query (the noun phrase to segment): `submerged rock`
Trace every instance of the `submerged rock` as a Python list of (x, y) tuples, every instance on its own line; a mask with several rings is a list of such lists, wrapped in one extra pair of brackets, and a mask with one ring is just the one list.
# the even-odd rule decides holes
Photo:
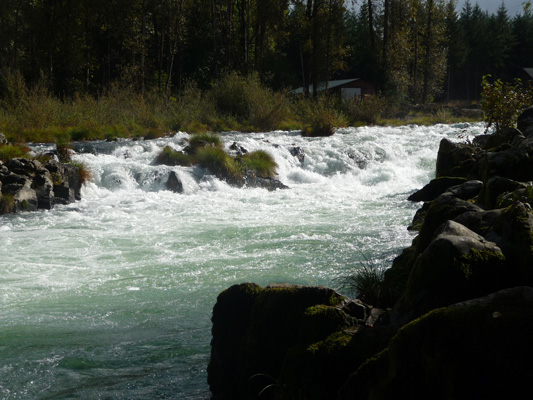
[(175, 171), (170, 171), (168, 179), (166, 185), (168, 190), (172, 191), (176, 193), (183, 193), (184, 191), (183, 184), (179, 177), (178, 176)]
[(303, 164), (305, 159), (305, 152), (303, 148), (296, 146), (289, 148), (289, 152), (290, 152), (292, 156), (296, 157), (301, 164)]

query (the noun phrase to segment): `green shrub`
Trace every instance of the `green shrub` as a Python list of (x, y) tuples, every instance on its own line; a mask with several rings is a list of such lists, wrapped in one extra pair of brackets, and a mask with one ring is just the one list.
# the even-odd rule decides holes
[(205, 146), (198, 149), (196, 153), (196, 157), (200, 165), (208, 170), (219, 178), (234, 184), (242, 183), (243, 177), (239, 166), (232, 157), (230, 157), (222, 148), (207, 146)]
[(199, 148), (205, 147), (207, 146), (217, 148), (222, 148), (222, 142), (217, 134), (213, 134), (204, 133), (202, 134), (195, 134), (191, 136), (189, 140), (189, 144), (185, 150), (188, 154), (195, 154)]
[(12, 158), (21, 158), (29, 156), (28, 155), (29, 150), (26, 146), (7, 144), (3, 144), (5, 145), (0, 145), (0, 161), (6, 161)]
[(526, 87), (523, 86), (520, 79), (515, 79), (513, 83), (503, 82), (499, 79), (491, 83), (489, 82), (490, 74), (483, 77), (482, 83), (481, 106), (484, 113), (485, 122), (487, 123), (487, 131), (494, 123), (497, 129), (508, 127), (514, 127), (518, 117), (522, 110), (533, 102), (533, 88), (531, 84)]
[(330, 136), (334, 134), (336, 128), (346, 126), (346, 121), (344, 115), (339, 111), (334, 103), (334, 99), (326, 96), (322, 96), (315, 100), (304, 100), (303, 112), (301, 111), (305, 126), (302, 132), (303, 136), (313, 137)]
[(377, 96), (367, 96), (362, 100), (354, 98), (343, 103), (343, 109), (349, 120), (353, 124), (363, 123), (372, 125), (376, 124), (379, 118), (382, 114), (386, 106), (386, 101), (384, 98)]
[(278, 166), (273, 157), (268, 153), (259, 149), (258, 151), (251, 152), (244, 155), (240, 160), (244, 167), (244, 169), (252, 171), (257, 175), (263, 177), (275, 177)]
[(251, 75), (246, 78), (234, 72), (227, 75), (213, 85), (212, 89), (209, 93), (209, 97), (214, 105), (216, 112), (220, 113), (225, 119), (232, 118), (237, 122), (244, 126), (248, 125), (247, 130), (253, 130), (257, 129), (266, 130), (274, 129), (286, 118), (289, 105), (287, 98), (282, 92), (275, 93), (270, 89), (264, 86), (257, 75)]
[(156, 163), (171, 166), (191, 166), (194, 162), (193, 158), (189, 155), (183, 153), (174, 149), (169, 146), (165, 146), (165, 147), (159, 154), (156, 159)]

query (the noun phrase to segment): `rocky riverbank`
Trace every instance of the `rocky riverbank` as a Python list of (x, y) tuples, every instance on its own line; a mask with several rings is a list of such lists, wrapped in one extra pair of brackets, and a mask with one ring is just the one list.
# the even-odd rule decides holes
[(0, 163), (0, 214), (15, 213), (25, 211), (34, 211), (40, 209), (49, 209), (58, 204), (67, 204), (80, 199), (81, 182), (79, 168), (73, 165), (52, 161), (42, 163), (37, 160), (31, 160), (23, 158), (14, 158)]
[(424, 202), (409, 228), (419, 232), (411, 246), (403, 251), (386, 273), (377, 302), (371, 305), (344, 297), (330, 289), (317, 287), (236, 285), (221, 293), (213, 310), (213, 337), (208, 379), (214, 399), (245, 399), (258, 397), (272, 399), (388, 399), (401, 397), (420, 399), (525, 398), (533, 368), (528, 360), (533, 356), (533, 346), (529, 337), (533, 329), (533, 172), (533, 109), (528, 109), (520, 116), (517, 129), (500, 130), (491, 135), (479, 136), (472, 143), (456, 144), (445, 139), (441, 142), (437, 162), (436, 178), (410, 199)]

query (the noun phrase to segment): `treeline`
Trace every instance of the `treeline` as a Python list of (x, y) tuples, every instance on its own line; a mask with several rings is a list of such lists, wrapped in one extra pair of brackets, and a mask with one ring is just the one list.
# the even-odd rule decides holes
[[(117, 86), (143, 93), (147, 91), (177, 96), (192, 84), (202, 89), (209, 87), (232, 71), (245, 76), (256, 74), (262, 83), (274, 89), (306, 87), (324, 80), (360, 77), (372, 80), (385, 96), (402, 102), (424, 103), (439, 99), (475, 99), (479, 97), (482, 76), (488, 74), (507, 80), (516, 77), (524, 67), (533, 67), (533, 13), (527, 4), (519, 15), (510, 18), (503, 4), (496, 14), (489, 14), (470, 2), (458, 11), (455, 0), (366, 0), (357, 2), (337, 0), (1, 0), (0, 5), (0, 72), (4, 76), (15, 73), (20, 74), (28, 86), (42, 85), (60, 99), (71, 98), (78, 94), (99, 95)], [(0, 79), (0, 99), (9, 96), (9, 86)]]

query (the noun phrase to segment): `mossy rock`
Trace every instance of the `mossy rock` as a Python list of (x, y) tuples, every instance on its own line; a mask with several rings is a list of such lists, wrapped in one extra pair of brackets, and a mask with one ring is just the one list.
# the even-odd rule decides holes
[(514, 146), (503, 151), (491, 152), (487, 152), (481, 162), (482, 174), (483, 181), (486, 182), (492, 177), (499, 176), (511, 179), (516, 181), (525, 182), (533, 180), (533, 143), (528, 139), (523, 141), (520, 146)]
[(357, 398), (365, 399), (386, 400), (399, 397), (413, 399), (436, 399), (513, 398), (518, 399), (527, 398), (530, 388), (530, 378), (533, 374), (533, 366), (530, 361), (533, 356), (533, 344), (530, 335), (533, 330), (533, 290), (530, 286), (509, 289), (478, 299), (433, 311), (403, 327), (392, 339), (388, 348), (361, 366), (342, 389), (340, 399), (345, 400)]
[(240, 186), (244, 184), (244, 177), (242, 171), (242, 169), (238, 163), (221, 148), (208, 146), (205, 146), (198, 149), (195, 154), (199, 164), (208, 170), (218, 178), (231, 184)]
[(349, 316), (339, 308), (320, 304), (307, 308), (302, 315), (299, 328), (301, 341), (304, 343), (311, 343), (324, 338), (337, 331), (356, 324), (355, 319)]
[(511, 206), (516, 203), (530, 204), (528, 206), (533, 207), (533, 184), (525, 184), (524, 187), (520, 188), (509, 193), (502, 194), (497, 198), (496, 203), (496, 208), (505, 208)]
[(458, 143), (454, 143), (445, 138), (441, 140), (437, 156), (436, 171), (436, 178), (448, 176), (457, 177), (462, 177), (470, 179), (478, 179), (478, 175), (474, 168), (480, 156), (480, 151), (476, 147)]
[(452, 220), (462, 214), (468, 212), (479, 212), (483, 211), (481, 208), (470, 202), (465, 200), (459, 199), (453, 196), (442, 194), (432, 203), (427, 211), (424, 221), (420, 229), (420, 231), (417, 252), (422, 253), (432, 240), (435, 232), (442, 224), (449, 220)]
[(524, 284), (533, 285), (533, 214), (528, 206), (518, 202), (502, 210), (500, 218), (486, 235), (493, 236), (502, 250), (508, 260), (510, 266), (512, 267), (513, 275), (512, 279), (518, 284)]
[(235, 285), (220, 293), (213, 309), (212, 326), (211, 356), (208, 368), (208, 382), (212, 392), (223, 394), (222, 398), (231, 398), (232, 394), (237, 393), (237, 384), (235, 372), (239, 367), (237, 356), (244, 336), (250, 323), (251, 310), (256, 297), (264, 290), (261, 286), (250, 283)]
[(191, 136), (189, 140), (189, 144), (184, 150), (186, 154), (191, 155), (195, 155), (197, 151), (201, 148), (206, 147), (210, 147), (217, 148), (221, 149), (223, 144), (219, 136), (215, 134), (205, 133), (195, 134)]
[(492, 209), (496, 207), (498, 202), (499, 197), (516, 190), (525, 187), (525, 184), (516, 181), (511, 179), (499, 176), (494, 176), (485, 182), (479, 197), (479, 204), (483, 206), (486, 209)]
[(377, 328), (361, 327), (335, 332), (322, 340), (307, 346), (295, 346), (287, 352), (277, 383), (273, 388), (275, 399), (292, 400), (312, 400), (337, 399), (339, 390), (349, 377), (353, 373), (369, 358), (386, 348), (395, 331), (389, 327)]
[(499, 289), (505, 288), (508, 281), (505, 266), (505, 258), (500, 250), (494, 243), (488, 242), (482, 237), (453, 221), (448, 221), (431, 243), (417, 259), (411, 271), (404, 294), (394, 307), (391, 319), (395, 325), (400, 326), (413, 319), (433, 309), (487, 294)]
[[(306, 287), (291, 285), (277, 285), (264, 288), (251, 284), (234, 286), (220, 294), (213, 311), (213, 336), (211, 358), (208, 369), (208, 381), (215, 398), (228, 399), (246, 399), (255, 397), (268, 383), (267, 377), (278, 379), (286, 354), (292, 347), (315, 340), (322, 340), (334, 329), (341, 328), (343, 319), (348, 321), (347, 329), (351, 324), (351, 318), (347, 316), (336, 318), (342, 311), (329, 309), (344, 303), (348, 300), (331, 289), (322, 287)], [(334, 327), (323, 330), (324, 337), (309, 337), (309, 333), (302, 323), (305, 319), (309, 324), (315, 318), (314, 323), (318, 324), (319, 319), (326, 323), (334, 322)]]

